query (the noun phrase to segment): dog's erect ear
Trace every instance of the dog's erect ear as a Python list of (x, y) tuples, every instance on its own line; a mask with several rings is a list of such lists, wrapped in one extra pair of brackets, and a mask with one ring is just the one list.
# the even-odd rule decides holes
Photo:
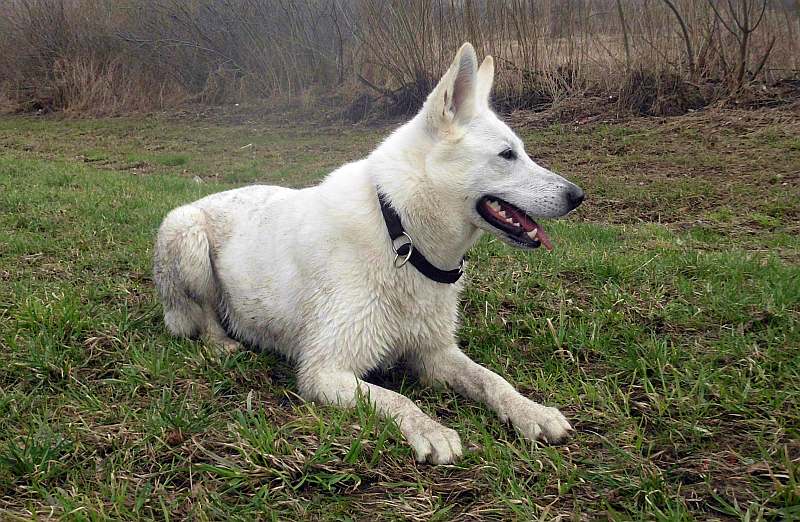
[(475, 116), (477, 107), (476, 101), (477, 75), (477, 57), (474, 49), (471, 44), (465, 43), (459, 49), (453, 62), (438, 84), (428, 97), (423, 108), (429, 125), (436, 130), (448, 129), (454, 125), (465, 125)]
[(477, 103), (481, 104), (485, 107), (489, 107), (489, 101), (494, 79), (494, 61), (492, 56), (486, 56), (479, 68), (477, 74), (477, 82), (476, 95)]

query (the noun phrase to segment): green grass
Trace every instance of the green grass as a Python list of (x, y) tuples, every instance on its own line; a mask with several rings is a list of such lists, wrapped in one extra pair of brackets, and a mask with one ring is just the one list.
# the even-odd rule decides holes
[(304, 403), (295, 395), (293, 370), (275, 355), (248, 352), (223, 357), (202, 343), (173, 339), (165, 333), (151, 281), (152, 240), (161, 219), (173, 206), (253, 180), (306, 186), (340, 163), (366, 153), (389, 129), (366, 127), (302, 127), (138, 119), (67, 121), (13, 117), (0, 119), (0, 505), (1, 519), (62, 518), (69, 520), (136, 519), (467, 519), (609, 518), (614, 519), (790, 519), (800, 517), (800, 259), (797, 124), (720, 113), (714, 116), (577, 128), (558, 125), (522, 133), (533, 155), (586, 187), (590, 199), (573, 217), (549, 225), (556, 252), (520, 252), (486, 236), (472, 253), (460, 340), (469, 355), (513, 381), (529, 398), (561, 407), (578, 431), (568, 445), (551, 447), (525, 442), (484, 407), (444, 390), (426, 389), (398, 370), (372, 378), (404, 393), (462, 435), (466, 457), (454, 466), (416, 465), (396, 426), (377, 417), (367, 404), (348, 412)]

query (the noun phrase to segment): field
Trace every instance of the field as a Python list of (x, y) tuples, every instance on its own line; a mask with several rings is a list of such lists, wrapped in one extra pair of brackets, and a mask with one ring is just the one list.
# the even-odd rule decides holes
[(0, 519), (62, 518), (69, 520), (138, 519), (400, 519), (425, 520), (594, 518), (679, 520), (800, 519), (800, 117), (787, 111), (706, 111), (676, 118), (530, 126), (520, 131), (532, 157), (584, 186), (589, 197), (576, 214), (548, 226), (556, 251), (520, 252), (485, 236), (472, 253), (460, 338), (463, 349), (537, 401), (561, 407), (578, 431), (566, 446), (528, 444), (484, 407), (442, 390), (425, 389), (399, 370), (371, 377), (406, 394), (463, 436), (466, 458), (452, 466), (416, 465), (395, 424), (378, 419), (366, 405), (350, 412), (304, 403), (296, 396), (292, 368), (274, 355), (249, 351), (225, 357), (203, 343), (171, 339), (165, 332), (151, 281), (152, 240), (160, 220), (171, 208), (209, 193), (257, 181), (300, 186), (311, 184), (341, 162), (366, 154), (391, 128), (236, 119), (155, 117), (84, 120), (7, 116), (0, 119), (0, 460)]

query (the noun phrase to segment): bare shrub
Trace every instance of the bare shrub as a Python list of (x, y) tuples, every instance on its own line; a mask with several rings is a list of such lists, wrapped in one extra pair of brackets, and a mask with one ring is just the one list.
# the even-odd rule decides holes
[(117, 110), (145, 110), (171, 105), (181, 98), (183, 91), (167, 74), (134, 48), (130, 48), (113, 33), (120, 21), (110, 17), (111, 13), (90, 0), (13, 0), (1, 8), (3, 24), (0, 33), (0, 84), (7, 95), (18, 103), (21, 109), (46, 111), (58, 109), (73, 110), (77, 112), (104, 113)]
[(655, 73), (651, 70), (639, 69), (631, 72), (625, 79), (620, 89), (618, 100), (619, 108), (624, 111), (629, 111), (640, 115), (663, 116), (673, 116), (683, 114), (690, 110), (701, 108), (707, 104), (707, 95), (699, 88), (673, 72), (662, 70)]

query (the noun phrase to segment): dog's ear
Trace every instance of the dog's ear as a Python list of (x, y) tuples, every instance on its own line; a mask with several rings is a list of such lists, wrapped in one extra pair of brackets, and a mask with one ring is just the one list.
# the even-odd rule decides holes
[(477, 57), (473, 46), (469, 43), (465, 43), (459, 49), (453, 62), (440, 81), (428, 97), (423, 108), (429, 126), (436, 130), (448, 130), (454, 126), (465, 125), (475, 116), (477, 107), (476, 101), (477, 75)]
[(486, 56), (479, 68), (477, 74), (477, 79), (476, 98), (478, 103), (485, 107), (489, 107), (489, 101), (494, 79), (494, 61), (492, 56)]

